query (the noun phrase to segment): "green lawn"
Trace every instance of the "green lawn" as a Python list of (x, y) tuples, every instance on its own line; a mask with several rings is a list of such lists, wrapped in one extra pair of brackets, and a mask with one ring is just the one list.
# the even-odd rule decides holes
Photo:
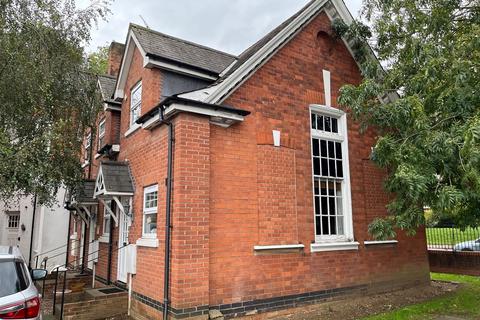
[(432, 280), (436, 280), (451, 281), (463, 283), (465, 287), (460, 289), (453, 293), (426, 302), (408, 306), (395, 311), (365, 318), (363, 320), (395, 320), (434, 319), (441, 315), (456, 316), (467, 319), (478, 319), (480, 316), (480, 277), (445, 274), (431, 273)]
[(440, 244), (453, 245), (462, 242), (476, 239), (480, 237), (480, 230), (476, 229), (468, 228), (462, 231), (458, 228), (426, 228), (427, 242), (430, 245), (442, 245)]

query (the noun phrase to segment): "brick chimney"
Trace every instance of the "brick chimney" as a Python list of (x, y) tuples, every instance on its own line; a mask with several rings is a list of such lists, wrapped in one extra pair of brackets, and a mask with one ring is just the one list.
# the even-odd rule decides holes
[(108, 62), (107, 74), (110, 75), (114, 76), (118, 76), (120, 66), (125, 48), (125, 45), (121, 43), (116, 42), (112, 42), (109, 47)]

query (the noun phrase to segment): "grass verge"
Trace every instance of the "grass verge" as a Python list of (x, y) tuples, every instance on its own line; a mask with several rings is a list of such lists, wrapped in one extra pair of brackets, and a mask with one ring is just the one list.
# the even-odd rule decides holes
[(435, 319), (442, 315), (455, 316), (466, 319), (478, 319), (480, 316), (480, 277), (476, 277), (463, 275), (455, 275), (449, 274), (431, 273), (431, 279), (436, 280), (457, 282), (463, 284), (463, 287), (453, 293), (421, 303), (408, 306), (395, 311), (365, 318), (363, 320), (402, 320), (425, 319)]

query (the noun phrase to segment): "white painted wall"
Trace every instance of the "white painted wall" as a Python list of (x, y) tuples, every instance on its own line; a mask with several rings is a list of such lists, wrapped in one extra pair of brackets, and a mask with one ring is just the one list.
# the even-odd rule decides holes
[[(39, 265), (45, 257), (48, 257), (47, 264), (47, 269), (50, 271), (53, 266), (65, 263), (65, 255), (69, 212), (63, 208), (65, 190), (61, 188), (57, 194), (56, 203), (50, 207), (39, 205), (36, 207), (32, 257), (32, 267), (35, 267), (36, 256), (39, 255), (38, 262)], [(33, 210), (33, 196), (22, 196), (15, 197), (6, 203), (0, 201), (0, 245), (6, 245), (13, 244), (19, 247), (26, 260), (29, 258)], [(7, 228), (8, 224), (8, 211), (20, 211), (20, 224), (18, 230), (16, 231), (17, 235), (12, 243), (12, 230)]]

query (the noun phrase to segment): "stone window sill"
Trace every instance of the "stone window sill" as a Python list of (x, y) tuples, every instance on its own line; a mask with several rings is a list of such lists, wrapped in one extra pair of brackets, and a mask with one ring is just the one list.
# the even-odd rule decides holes
[(138, 246), (147, 247), (156, 248), (159, 246), (159, 242), (158, 239), (154, 238), (140, 238), (136, 241), (136, 245)]
[(317, 252), (332, 251), (353, 250), (358, 250), (359, 242), (353, 241), (351, 242), (334, 242), (316, 243), (312, 243), (311, 246), (311, 252)]
[(258, 245), (254, 246), (254, 250), (256, 251), (273, 250), (279, 250), (298, 249), (303, 249), (305, 245), (301, 244), (290, 244), (288, 245), (268, 245), (262, 246)]
[(141, 128), (141, 125), (134, 123), (136, 124), (134, 124), (125, 132), (124, 136), (127, 137), (132, 134), (136, 131)]
[(399, 242), (396, 240), (385, 240), (381, 241), (364, 241), (364, 245), (366, 246), (375, 245), (383, 245), (392, 244), (396, 244)]
[(103, 234), (105, 235), (100, 236), (98, 239), (99, 242), (104, 243), (109, 243), (109, 235), (107, 234)]

